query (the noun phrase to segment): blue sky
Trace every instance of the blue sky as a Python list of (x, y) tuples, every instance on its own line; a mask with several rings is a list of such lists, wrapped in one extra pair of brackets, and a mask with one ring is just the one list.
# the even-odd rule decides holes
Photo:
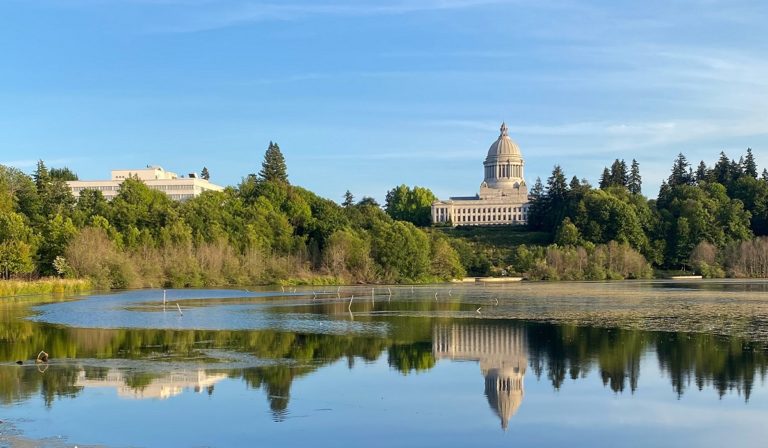
[(556, 162), (571, 174), (594, 181), (613, 158), (639, 159), (645, 194), (654, 197), (676, 154), (683, 151), (695, 165), (701, 158), (712, 164), (721, 150), (735, 158), (752, 146), (761, 169), (768, 164), (768, 35), (765, 31), (768, 2), (732, 0), (562, 1), (446, 0), (363, 1), (151, 0), (0, 0), (0, 162), (30, 171), (37, 158), (53, 166), (69, 166), (84, 179), (107, 178), (111, 169), (158, 164), (181, 174), (208, 166), (216, 183), (235, 184), (247, 173), (257, 171), (270, 139), (279, 143), (287, 159), (290, 181), (339, 201), (345, 190), (382, 199), (387, 189), (402, 183), (429, 187), (439, 196), (475, 194), (482, 179), (482, 161), (503, 119), (523, 150), (529, 184), (538, 176), (546, 178)]

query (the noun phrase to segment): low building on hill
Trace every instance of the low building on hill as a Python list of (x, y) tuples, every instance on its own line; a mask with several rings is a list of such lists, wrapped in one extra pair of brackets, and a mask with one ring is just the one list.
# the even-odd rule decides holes
[(200, 178), (196, 173), (190, 173), (185, 177), (179, 177), (176, 173), (164, 170), (161, 166), (147, 166), (146, 168), (126, 170), (111, 170), (111, 180), (86, 180), (68, 181), (67, 184), (75, 197), (79, 197), (81, 191), (89, 189), (101, 191), (106, 200), (111, 200), (118, 194), (123, 181), (130, 178), (140, 180), (146, 184), (149, 188), (163, 192), (171, 199), (181, 201), (193, 198), (205, 191), (221, 191), (225, 188), (212, 183), (205, 179)]
[(469, 197), (452, 197), (448, 200), (437, 200), (432, 205), (432, 223), (437, 224), (449, 224), (455, 226), (508, 225), (527, 224), (529, 199), (527, 185), (524, 178), (524, 162), (519, 146), (509, 137), (507, 124), (502, 123), (498, 139), (490, 146), (484, 164), (484, 180), (477, 195)]

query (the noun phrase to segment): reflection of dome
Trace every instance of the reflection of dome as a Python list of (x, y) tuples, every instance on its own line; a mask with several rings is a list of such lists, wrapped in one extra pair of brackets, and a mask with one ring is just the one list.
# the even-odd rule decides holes
[[(502, 123), (499, 137), (490, 147), (486, 158), (484, 162), (484, 182), (488, 188), (508, 190), (519, 190), (524, 183), (524, 174), (523, 169), (524, 163), (519, 146), (508, 136), (508, 128), (505, 123)], [(527, 190), (521, 194), (527, 195)]]
[(522, 369), (509, 367), (484, 370), (485, 380), (485, 394), (491, 408), (501, 420), (501, 427), (506, 431), (510, 419), (514, 416), (521, 404), (523, 399), (523, 382), (525, 371), (525, 366), (523, 365)]
[(485, 394), (491, 408), (501, 420), (501, 427), (506, 430), (510, 419), (516, 413), (522, 402), (524, 394), (524, 380), (527, 364), (525, 334), (520, 327), (501, 325), (469, 325), (453, 324), (449, 326), (436, 326), (433, 330), (433, 353), (437, 359), (451, 359), (476, 360), (480, 362), (481, 373), (485, 378)]

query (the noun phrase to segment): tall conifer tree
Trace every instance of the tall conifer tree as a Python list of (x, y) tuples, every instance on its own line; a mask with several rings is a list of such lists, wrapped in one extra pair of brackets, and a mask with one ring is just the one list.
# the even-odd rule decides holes
[(744, 174), (756, 179), (758, 175), (757, 166), (751, 148), (748, 148), (747, 151), (746, 157), (745, 157), (743, 166)]
[(266, 151), (261, 171), (259, 172), (259, 176), (262, 180), (267, 181), (281, 182), (288, 183), (287, 170), (285, 160), (277, 143), (270, 142), (268, 149)]
[(685, 156), (681, 152), (675, 160), (673, 166), (671, 174), (668, 180), (669, 186), (683, 185), (691, 183), (692, 172), (689, 164)]
[(605, 189), (609, 187), (610, 185), (611, 179), (611, 175), (607, 167), (605, 167), (603, 171), (599, 180), (599, 188), (601, 189)]
[(699, 164), (696, 171), (696, 177), (695, 179), (697, 183), (700, 183), (706, 180), (708, 176), (708, 170), (704, 161), (702, 160)]
[(354, 205), (354, 197), (352, 193), (348, 190), (347, 190), (344, 195), (344, 200), (342, 204), (342, 205), (346, 208), (350, 207)]
[(635, 194), (641, 194), (642, 180), (639, 168), (639, 164), (634, 158), (632, 161), (630, 173), (629, 172), (628, 187), (630, 193)]
[(718, 161), (715, 165), (713, 172), (715, 180), (719, 183), (726, 186), (729, 185), (733, 177), (731, 170), (732, 166), (732, 163), (724, 152), (720, 152), (720, 157)]

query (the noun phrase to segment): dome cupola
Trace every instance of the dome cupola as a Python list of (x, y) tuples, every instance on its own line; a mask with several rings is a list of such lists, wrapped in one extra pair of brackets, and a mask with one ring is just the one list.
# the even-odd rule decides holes
[(511, 157), (522, 158), (519, 146), (508, 136), (508, 126), (503, 122), (500, 129), (500, 134), (497, 140), (489, 148), (487, 156), (488, 158), (495, 157)]

